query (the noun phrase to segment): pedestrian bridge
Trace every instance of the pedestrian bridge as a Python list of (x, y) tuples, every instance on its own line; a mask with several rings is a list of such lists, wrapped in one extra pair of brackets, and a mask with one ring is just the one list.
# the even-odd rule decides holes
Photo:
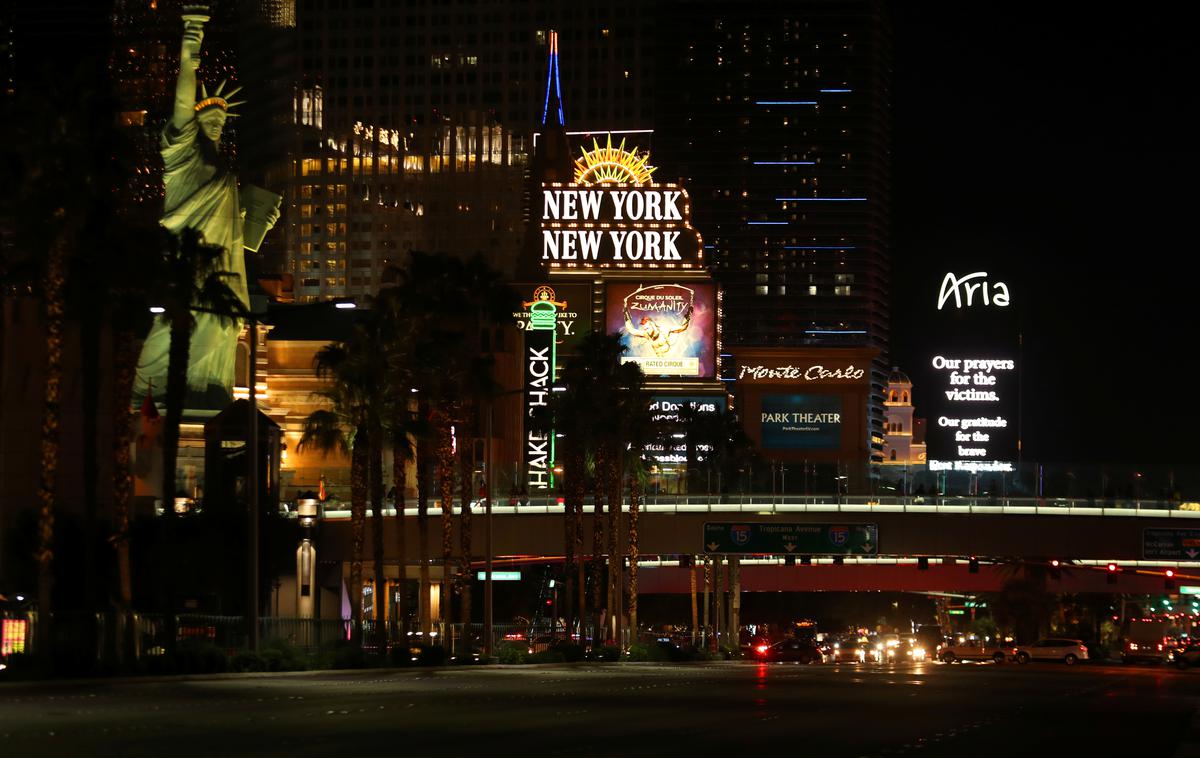
[[(647, 496), (640, 506), (639, 549), (646, 557), (703, 554), (705, 522), (831, 524), (875, 524), (878, 529), (877, 557), (973, 557), (999, 559), (1119, 560), (1124, 565), (1164, 565), (1163, 560), (1147, 561), (1143, 553), (1143, 529), (1200, 528), (1200, 512), (1193, 503), (1175, 504), (1166, 501), (965, 497), (920, 498), (799, 496)], [(493, 554), (497, 556), (557, 557), (563, 555), (563, 506), (554, 499), (535, 499), (523, 504), (506, 502), (492, 507)], [(323, 558), (349, 557), (349, 510), (326, 508), (322, 526)], [(486, 508), (478, 501), (471, 506), (473, 552), (486, 552)], [(429, 503), (428, 556), (439, 556), (441, 548), (440, 507)], [(416, 507), (406, 507), (405, 540), (408, 561), (417, 555), (418, 523)], [(398, 524), (393, 507), (385, 509), (384, 540), (389, 559), (394, 560)], [(591, 505), (586, 504), (583, 528), (585, 552), (590, 550), (592, 527)], [(454, 545), (458, 549), (461, 517), (456, 506)], [(1200, 561), (1180, 560), (1169, 565), (1200, 568)], [(623, 505), (622, 536), (627, 532), (629, 502)]]

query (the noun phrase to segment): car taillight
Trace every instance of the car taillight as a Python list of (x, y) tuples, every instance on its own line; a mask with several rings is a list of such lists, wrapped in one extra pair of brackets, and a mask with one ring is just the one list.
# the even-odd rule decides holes
[(1128, 643), (1128, 649), (1131, 650), (1137, 650), (1138, 648), (1137, 644), (1132, 642)]
[(765, 654), (769, 649), (769, 647), (765, 645), (760, 645), (756, 647), (756, 651), (760, 654)]
[(1158, 651), (1162, 651), (1163, 649), (1163, 645), (1158, 643), (1157, 648)]

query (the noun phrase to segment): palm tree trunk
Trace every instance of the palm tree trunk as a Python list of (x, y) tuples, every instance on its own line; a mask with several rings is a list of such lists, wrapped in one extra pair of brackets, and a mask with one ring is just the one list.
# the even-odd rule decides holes
[[(420, 616), (420, 630), (423, 635), (428, 635), (432, 631), (431, 602), (431, 583), (429, 563), (429, 528), (428, 507), (430, 492), (433, 457), (432, 445), (427, 435), (423, 435), (418, 441), (417, 455), (418, 523), (419, 594), (418, 604)], [(423, 413), (421, 418), (426, 418), (428, 413)]]
[(605, 584), (604, 557), (605, 551), (604, 537), (604, 487), (603, 470), (607, 463), (598, 456), (593, 483), (593, 507), (591, 560), (589, 566), (592, 584), (591, 593), (593, 640), (598, 644), (602, 641), (600, 619), (604, 607), (601, 585)]
[[(100, 414), (99, 379), (101, 372), (100, 360), (101, 318), (87, 317), (82, 320), (81, 328), (82, 400), (82, 460), (84, 527), (83, 564), (86, 568), (83, 578), (83, 609), (90, 613), (96, 612), (98, 605), (96, 547), (99, 480), (98, 424), (97, 419)], [(85, 631), (87, 649), (95, 649), (95, 625), (88, 624)]]
[(440, 589), (440, 610), (445, 626), (443, 641), (447, 638), (453, 617), (451, 604), (452, 600), (453, 524), (453, 503), (455, 470), (449, 416), (443, 411), (438, 411), (435, 427), (437, 438), (437, 470), (438, 488), (441, 510), (442, 538), (442, 560), (443, 574)]
[(640, 484), (638, 476), (632, 475), (630, 481), (629, 546), (629, 626), (632, 638), (636, 642), (638, 631), (638, 575), (639, 541)]
[(37, 639), (39, 656), (47, 667), (52, 666), (53, 650), (52, 601), (53, 597), (55, 518), (60, 441), (60, 402), (63, 371), (62, 364), (67, 242), (65, 232), (61, 232), (50, 247), (43, 285), (47, 347), (45, 368), (41, 441), (41, 477), (39, 489), (38, 566), (38, 620)]
[(113, 534), (111, 540), (116, 548), (118, 575), (118, 598), (121, 634), (119, 654), (125, 664), (132, 664), (135, 656), (135, 638), (132, 614), (132, 581), (130, 559), (130, 514), (132, 499), (132, 468), (131, 451), (134, 435), (133, 415), (130, 411), (130, 400), (136, 375), (136, 365), (139, 354), (137, 338), (132, 331), (121, 329), (114, 334), (115, 349), (113, 463)]
[(376, 418), (370, 423), (369, 456), (369, 481), (372, 515), (372, 540), (375, 584), (374, 601), (374, 628), (377, 650), (380, 655), (387, 655), (387, 636), (385, 620), (385, 605), (387, 598), (384, 562), (383, 479), (383, 462), (382, 427)]
[(407, 560), (406, 553), (405, 515), (406, 463), (404, 452), (408, 441), (396, 433), (393, 437), (392, 456), (393, 484), (396, 493), (394, 503), (396, 511), (397, 537), (397, 558), (399, 566), (399, 574), (396, 613), (397, 630), (401, 644), (406, 640), (408, 611), (407, 606), (406, 577)]
[(623, 601), (624, 589), (620, 526), (623, 498), (619, 448), (609, 457), (605, 472), (605, 484), (608, 494), (608, 581), (607, 586), (608, 604), (612, 621), (610, 625), (610, 633), (616, 644), (621, 645), (621, 632), (623, 621)]
[(352, 547), (349, 586), (348, 590), (351, 608), (351, 634), (354, 641), (360, 644), (362, 639), (363, 556), (369, 471), (369, 434), (365, 426), (361, 424), (355, 430), (354, 441), (351, 452), (351, 513)]
[(574, 569), (576, 557), (575, 546), (575, 517), (572, 480), (577, 474), (574, 464), (574, 456), (565, 457), (567, 482), (564, 500), (564, 541), (563, 600), (562, 606), (568, 640), (573, 628), (574, 602)]
[(461, 608), (460, 617), (464, 625), (471, 623), (472, 609), (471, 583), (473, 578), (471, 573), (472, 551), (472, 533), (471, 492), (473, 476), (467, 446), (460, 443), (459, 453), (460, 490), (461, 494), (460, 529), (460, 543), (463, 567), (465, 572), (461, 586)]
[(187, 390), (187, 371), (189, 359), (192, 321), (190, 312), (173, 314), (171, 321), (166, 400), (163, 430), (163, 478), (161, 494), (164, 511), (168, 518), (173, 518), (176, 492), (176, 470), (181, 422)]

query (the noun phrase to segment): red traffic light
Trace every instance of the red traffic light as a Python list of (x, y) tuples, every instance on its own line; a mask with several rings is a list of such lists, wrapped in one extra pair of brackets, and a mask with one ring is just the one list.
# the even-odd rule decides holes
[(1166, 578), (1170, 578), (1174, 577), (1175, 573), (1176, 572), (1172, 569), (1166, 569), (1165, 572), (1165, 576)]
[(1053, 568), (1059, 568), (1061, 565), (1061, 561), (1057, 559), (1052, 559), (1050, 562), (1050, 566)]
[(1111, 562), (1107, 564), (1107, 568), (1108, 572), (1112, 573), (1116, 573), (1118, 571), (1118, 567), (1116, 563)]

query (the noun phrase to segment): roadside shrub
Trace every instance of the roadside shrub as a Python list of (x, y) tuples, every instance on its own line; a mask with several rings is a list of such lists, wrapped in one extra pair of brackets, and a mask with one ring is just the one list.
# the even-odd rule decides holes
[(306, 670), (309, 666), (308, 657), (300, 647), (286, 640), (275, 638), (264, 641), (260, 651), (265, 671), (293, 671)]
[(445, 664), (448, 656), (446, 649), (439, 645), (423, 645), (417, 657), (416, 665), (421, 666), (439, 666)]
[(351, 669), (364, 668), (370, 665), (368, 658), (360, 646), (345, 640), (338, 640), (322, 649), (317, 659), (318, 665), (314, 668), (329, 669)]
[(186, 639), (179, 642), (173, 662), (174, 673), (185, 674), (196, 674), (219, 673), (228, 671), (230, 667), (229, 657), (224, 650), (207, 640), (197, 639)]
[(500, 646), (498, 650), (498, 659), (500, 664), (527, 664), (530, 660), (528, 650), (525, 646), (511, 643), (507, 643)]
[(253, 672), (259, 672), (267, 670), (264, 658), (260, 653), (249, 650), (240, 650), (230, 659), (230, 667), (232, 671), (240, 673)]
[(566, 658), (563, 653), (556, 649), (549, 649), (535, 653), (528, 658), (528, 662), (533, 664), (560, 663), (566, 662)]
[(630, 644), (628, 660), (636, 662), (663, 662), (669, 660), (668, 653), (663, 647), (657, 643), (639, 643)]
[(593, 650), (591, 656), (593, 660), (605, 662), (615, 662), (619, 660), (621, 651), (619, 647), (614, 645), (603, 645)]
[(563, 662), (576, 662), (584, 660), (586, 652), (582, 645), (564, 640), (564, 641), (554, 643), (547, 652), (555, 652), (562, 656)]

